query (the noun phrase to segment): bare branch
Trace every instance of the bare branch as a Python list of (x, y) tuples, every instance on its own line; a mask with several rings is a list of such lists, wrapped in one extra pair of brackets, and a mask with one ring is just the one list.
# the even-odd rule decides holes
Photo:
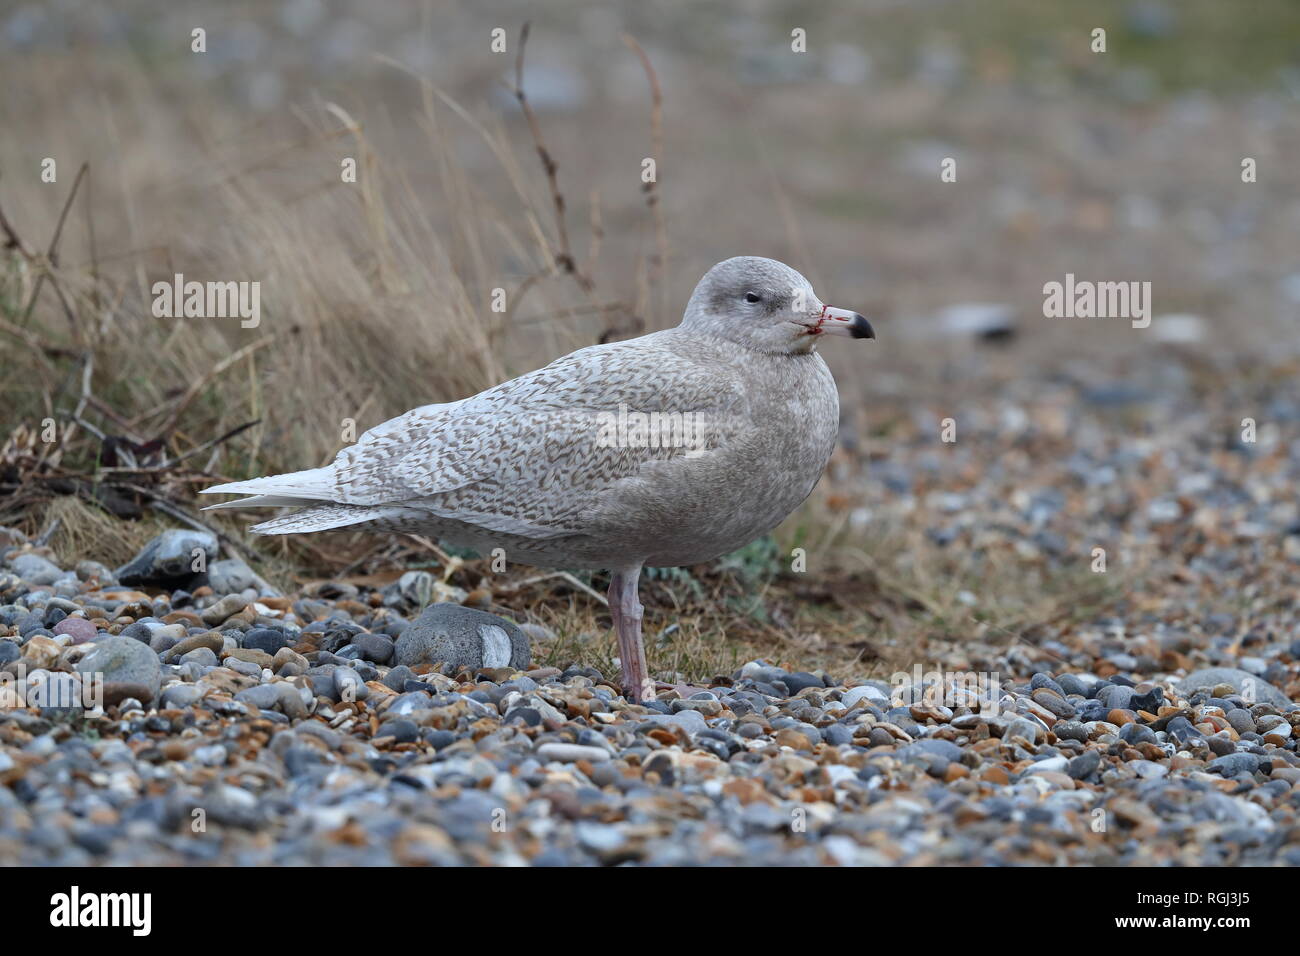
[(652, 156), (655, 164), (655, 178), (644, 185), (646, 204), (651, 212), (655, 227), (656, 253), (651, 259), (650, 282), (655, 285), (662, 277), (668, 258), (668, 242), (663, 211), (658, 192), (658, 179), (663, 153), (662, 93), (656, 72), (643, 48), (631, 35), (623, 34), (623, 41), (639, 58), (649, 82), (652, 102), (651, 127)]
[(39, 297), (44, 281), (48, 276), (56, 291), (74, 332), (78, 329), (75, 316), (57, 283), (53, 270), (57, 265), (58, 257), (58, 248), (64, 224), (81, 183), (88, 172), (89, 163), (84, 161), (79, 170), (60, 214), (55, 230), (45, 254), (45, 263), (36, 280), (32, 294), (20, 323), (22, 327), (26, 327)]
[(555, 265), (562, 271), (572, 275), (584, 292), (592, 291), (594, 284), (590, 278), (580, 271), (571, 249), (566, 222), (565, 201), (559, 187), (557, 173), (558, 167), (543, 139), (539, 122), (526, 96), (523, 86), (523, 68), (526, 43), (529, 35), (530, 24), (525, 22), (521, 30), (516, 61), (514, 94), (526, 119), (540, 159), (547, 178), (555, 210), (558, 250), (554, 254)]

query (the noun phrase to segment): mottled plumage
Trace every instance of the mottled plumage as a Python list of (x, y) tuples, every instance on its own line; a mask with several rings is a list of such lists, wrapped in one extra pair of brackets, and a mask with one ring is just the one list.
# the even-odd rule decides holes
[[(420, 407), (371, 429), (323, 468), (205, 488), (205, 492), (248, 493), (256, 497), (214, 507), (302, 506), (300, 510), (252, 527), (263, 535), (348, 529), (418, 532), (483, 551), (504, 547), (507, 559), (540, 566), (621, 570), (632, 575), (633, 603), (639, 567), (698, 564), (734, 550), (775, 527), (812, 491), (833, 449), (838, 423), (838, 399), (831, 373), (813, 347), (824, 332), (869, 336), (870, 328), (861, 317), (822, 306), (801, 274), (772, 260), (743, 257), (720, 263), (700, 281), (680, 326), (627, 341), (591, 346), (462, 401)], [(635, 429), (656, 414), (658, 429)]]

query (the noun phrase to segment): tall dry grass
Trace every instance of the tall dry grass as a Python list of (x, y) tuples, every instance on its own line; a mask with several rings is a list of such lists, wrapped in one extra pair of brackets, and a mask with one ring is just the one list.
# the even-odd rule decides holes
[[(157, 460), (187, 458), (189, 467), (207, 476), (239, 477), (320, 466), (364, 429), (417, 405), (461, 398), (589, 342), (649, 299), (645, 267), (625, 302), (602, 297), (589, 275), (600, 252), (599, 205), (593, 205), (592, 242), (582, 255), (570, 249), (555, 170), (527, 155), (542, 145), (535, 118), (521, 96), (536, 142), (512, 141), (501, 113), (477, 114), (393, 62), (389, 66), (416, 106), (400, 119), (405, 136), (378, 145), (369, 130), (393, 121), (381, 108), (369, 116), (322, 99), (295, 111), (297, 127), (269, 136), (215, 100), (172, 102), (137, 70), (120, 62), (107, 69), (112, 107), (94, 116), (78, 101), (57, 128), (63, 137), (81, 120), (84, 139), (61, 151), (59, 183), (37, 188), (28, 168), (18, 175), (0, 165), (0, 202), (8, 244), (0, 253), (0, 383), (10, 458), (27, 446), (45, 464), (93, 475), (104, 453), (105, 436), (120, 436)], [(180, 272), (187, 280), (260, 282), (262, 318), (257, 328), (242, 328), (238, 319), (154, 318), (152, 284)], [(458, 159), (467, 138), (489, 153), (508, 189), (490, 197)], [(117, 143), (111, 162), (96, 161), (91, 141), (101, 135)], [(32, 445), (33, 436), (52, 419), (58, 426), (56, 446)], [(355, 183), (340, 175), (345, 158), (356, 163)], [(91, 156), (74, 178), (69, 157)], [(244, 425), (230, 440), (206, 446)]]

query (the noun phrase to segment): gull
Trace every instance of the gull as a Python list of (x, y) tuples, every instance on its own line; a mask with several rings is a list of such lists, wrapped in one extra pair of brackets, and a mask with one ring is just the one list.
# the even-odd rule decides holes
[(202, 492), (251, 495), (213, 508), (292, 507), (299, 509), (251, 527), (264, 536), (348, 529), (416, 533), (543, 568), (608, 570), (608, 601), (617, 637), (624, 695), (633, 702), (654, 698), (655, 684), (647, 672), (637, 585), (642, 568), (698, 565), (727, 554), (770, 532), (811, 494), (832, 454), (839, 425), (836, 382), (816, 347), (828, 336), (874, 339), (873, 328), (861, 314), (824, 305), (799, 271), (772, 259), (744, 256), (727, 259), (710, 269), (696, 286), (678, 326), (627, 340), (584, 347), (541, 368), (459, 401), (419, 407), (368, 430), (327, 466), (209, 487)]

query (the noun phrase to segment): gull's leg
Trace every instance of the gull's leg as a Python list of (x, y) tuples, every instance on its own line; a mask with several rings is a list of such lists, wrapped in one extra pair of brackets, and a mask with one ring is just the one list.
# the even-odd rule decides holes
[(620, 573), (613, 570), (610, 574), (610, 583), (607, 593), (608, 604), (616, 634), (620, 633)]
[(654, 695), (654, 684), (648, 680), (647, 668), (641, 634), (643, 608), (638, 599), (639, 565), (612, 572), (608, 597), (617, 636), (624, 694), (631, 700), (638, 702)]
[(622, 574), (617, 571), (611, 571), (609, 587), (607, 593), (608, 604), (614, 630), (619, 641), (620, 653), (620, 661), (626, 673), (626, 658), (622, 651), (622, 638), (623, 628), (621, 612), (621, 602)]

